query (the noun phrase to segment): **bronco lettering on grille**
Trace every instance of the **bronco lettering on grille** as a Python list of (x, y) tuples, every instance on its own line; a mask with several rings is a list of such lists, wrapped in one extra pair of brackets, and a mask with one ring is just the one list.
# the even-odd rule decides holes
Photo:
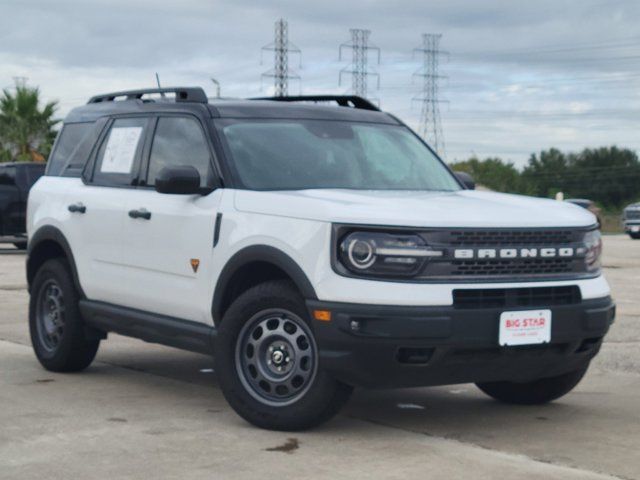
[(498, 258), (502, 259), (525, 258), (549, 258), (564, 257), (562, 258), (574, 257), (576, 253), (575, 249), (570, 247), (557, 248), (551, 247), (543, 248), (514, 248), (492, 249), (483, 248), (479, 249), (473, 249), (469, 248), (463, 249), (454, 249), (454, 258), (459, 259), (491, 259)]

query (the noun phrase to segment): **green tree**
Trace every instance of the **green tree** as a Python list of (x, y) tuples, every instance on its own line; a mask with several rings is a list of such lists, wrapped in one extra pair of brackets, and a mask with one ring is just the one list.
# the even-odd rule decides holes
[(476, 182), (492, 190), (502, 192), (517, 193), (521, 193), (523, 189), (519, 171), (509, 162), (504, 162), (499, 158), (488, 158), (480, 160), (474, 156), (468, 160), (449, 164), (453, 171), (463, 171), (470, 174)]
[(569, 172), (569, 161), (566, 155), (554, 147), (549, 150), (540, 152), (540, 155), (532, 154), (527, 165), (522, 173), (523, 184), (526, 185), (526, 193), (537, 196), (548, 197), (554, 196), (558, 191), (564, 191), (567, 181), (567, 176)]
[(620, 208), (637, 199), (640, 182), (640, 162), (637, 155), (634, 151), (613, 146), (594, 149), (585, 149), (581, 152), (571, 156), (565, 189), (572, 196), (589, 198), (607, 207)]
[(522, 172), (522, 180), (528, 193), (538, 196), (551, 197), (560, 191), (564, 192), (565, 198), (588, 198), (608, 208), (619, 208), (638, 198), (638, 186), (640, 182), (640, 163), (637, 155), (634, 151), (613, 146), (594, 149), (585, 149), (578, 153), (565, 153), (553, 148), (531, 156), (528, 164)]
[(57, 102), (49, 102), (40, 110), (40, 93), (38, 88), (33, 88), (22, 85), (16, 85), (15, 94), (5, 89), (0, 99), (0, 162), (13, 159), (21, 161), (29, 160), (40, 161), (45, 161), (53, 143), (56, 133), (54, 128), (58, 121), (53, 119), (57, 106)]

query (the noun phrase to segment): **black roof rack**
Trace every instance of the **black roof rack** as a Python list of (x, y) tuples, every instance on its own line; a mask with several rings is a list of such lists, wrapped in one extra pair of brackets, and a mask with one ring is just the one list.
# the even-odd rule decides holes
[(363, 97), (352, 95), (303, 95), (301, 96), (290, 96), (268, 97), (259, 97), (249, 99), (251, 100), (266, 100), (286, 102), (335, 102), (340, 106), (373, 111), (381, 111), (378, 107)]
[(175, 102), (208, 103), (208, 99), (203, 89), (199, 87), (170, 87), (168, 88), (158, 88), (123, 91), (97, 95), (91, 98), (87, 103), (90, 104), (115, 101), (119, 97), (126, 97), (125, 100), (132, 100), (141, 99), (144, 95), (153, 94), (175, 93)]

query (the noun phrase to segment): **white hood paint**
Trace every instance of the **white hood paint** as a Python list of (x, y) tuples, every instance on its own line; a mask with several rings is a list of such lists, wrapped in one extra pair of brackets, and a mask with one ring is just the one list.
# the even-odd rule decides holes
[(573, 204), (546, 199), (499, 193), (465, 190), (454, 192), (392, 191), (366, 191), (335, 189), (318, 189), (294, 191), (259, 191), (235, 190), (235, 206), (239, 211), (328, 222), (415, 227), (569, 227), (590, 226), (596, 224), (596, 217), (586, 210)]

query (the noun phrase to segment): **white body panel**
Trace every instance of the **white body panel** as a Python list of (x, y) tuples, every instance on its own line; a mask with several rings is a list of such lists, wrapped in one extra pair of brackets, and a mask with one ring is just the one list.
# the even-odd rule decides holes
[[(227, 261), (237, 252), (252, 245), (266, 245), (279, 249), (299, 265), (310, 281), (320, 300), (381, 305), (452, 306), (454, 288), (495, 288), (535, 286), (578, 285), (584, 299), (604, 297), (611, 293), (603, 276), (587, 280), (513, 283), (425, 284), (347, 278), (336, 274), (331, 267), (331, 223), (346, 223), (416, 227), (577, 227), (595, 225), (595, 217), (584, 209), (565, 203), (504, 194), (464, 191), (451, 193), (395, 192), (358, 192), (342, 190), (316, 190), (297, 192), (262, 192), (222, 189), (204, 197), (194, 196), (162, 195), (150, 190), (87, 187), (78, 179), (44, 177), (32, 190), (28, 210), (29, 236), (43, 225), (53, 225), (60, 229), (69, 241), (76, 260), (80, 283), (89, 298), (180, 318), (212, 324), (211, 305), (218, 278)], [(143, 207), (152, 213), (150, 221), (129, 219), (128, 211)], [(78, 201), (86, 205), (88, 213), (76, 216), (67, 211), (67, 205)], [(213, 248), (215, 217), (218, 212), (223, 214), (219, 243)], [(197, 272), (192, 271), (191, 258), (200, 262)]]
[[(152, 311), (179, 318), (210, 322), (210, 308), (203, 307), (203, 299), (207, 298), (214, 260), (213, 240), (215, 220), (223, 190), (217, 191), (207, 196), (193, 195), (165, 195), (150, 189), (136, 189), (130, 191), (126, 199), (126, 211), (144, 208), (152, 214), (151, 220), (125, 218), (123, 233), (125, 272), (131, 287), (121, 298), (119, 304), (147, 311)], [(192, 264), (192, 260), (198, 263), (195, 272)]]
[(453, 192), (377, 191), (362, 191), (331, 189), (318, 189), (314, 190), (274, 192), (238, 191), (235, 204), (239, 210), (250, 212), (339, 223), (417, 227), (459, 227), (506, 228), (541, 227), (547, 228), (591, 226), (597, 223), (595, 216), (586, 210), (575, 205), (553, 200), (499, 193), (464, 190)]
[[(31, 191), (28, 206), (28, 233), (30, 237), (40, 226), (51, 225), (60, 229), (71, 246), (83, 290), (89, 298), (100, 301), (110, 301), (128, 290), (127, 278), (123, 269), (122, 242), (122, 228), (125, 217), (124, 207), (125, 197), (122, 189), (84, 185), (80, 179), (44, 176)], [(67, 209), (70, 204), (83, 204), (86, 208), (86, 214), (72, 213)]]

